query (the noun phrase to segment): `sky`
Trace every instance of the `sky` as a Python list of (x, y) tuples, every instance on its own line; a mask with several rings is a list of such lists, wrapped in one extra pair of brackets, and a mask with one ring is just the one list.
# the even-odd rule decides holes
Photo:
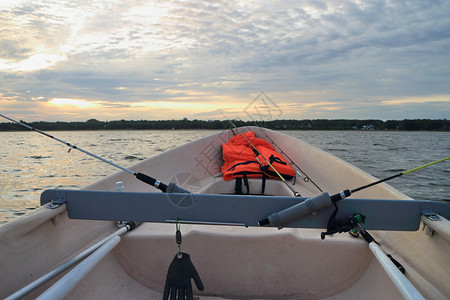
[(170, 0), (161, 1), (117, 0), (2, 0), (0, 7), (0, 112), (10, 117), (30, 121), (84, 121), (92, 118), (101, 120), (218, 119), (382, 119), (441, 119), (450, 117), (450, 1), (394, 1), (366, 0), (312, 1), (308, 0), (266, 1), (192, 1)]

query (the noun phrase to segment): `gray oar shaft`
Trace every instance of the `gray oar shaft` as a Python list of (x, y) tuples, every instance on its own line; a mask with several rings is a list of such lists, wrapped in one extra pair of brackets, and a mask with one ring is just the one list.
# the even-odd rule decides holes
[(104, 244), (94, 252), (82, 262), (58, 281), (44, 293), (36, 299), (43, 300), (48, 300), (63, 299), (103, 258), (119, 243), (121, 239), (119, 236), (115, 236)]
[(27, 295), (52, 279), (85, 258), (96, 250), (108, 241), (116, 236), (119, 236), (131, 229), (128, 225), (117, 230), (113, 233), (90, 247), (60, 265), (49, 272), (16, 292), (5, 299), (6, 300), (20, 299)]

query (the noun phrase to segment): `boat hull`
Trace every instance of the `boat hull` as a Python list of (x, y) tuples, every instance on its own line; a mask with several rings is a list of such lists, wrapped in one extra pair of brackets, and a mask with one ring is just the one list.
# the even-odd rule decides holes
[[(193, 290), (202, 299), (381, 299), (399, 299), (401, 296), (370, 251), (366, 241), (343, 234), (337, 234), (320, 240), (321, 229), (273, 228), (181, 224), (181, 231), (183, 236), (182, 251), (189, 254), (201, 277), (205, 287), (204, 291)], [(56, 209), (42, 207), (0, 227), (0, 255), (1, 259), (0, 296), (6, 297), (116, 230), (116, 222), (68, 219), (65, 203)], [(118, 246), (97, 265), (66, 298), (71, 299), (160, 299), (163, 291), (167, 269), (177, 250), (174, 224), (158, 223), (145, 223), (123, 235)], [(221, 145), (234, 135), (232, 131), (225, 131), (179, 147), (153, 157), (130, 167), (132, 171), (150, 174), (165, 183), (174, 181), (184, 188), (202, 194), (234, 194), (234, 181), (224, 181), (220, 174), (221, 158)], [(390, 231), (373, 231), (372, 233), (385, 251), (392, 254), (406, 269), (406, 276), (426, 298), (441, 299), (450, 298), (450, 288), (446, 282), (450, 276), (449, 268), (443, 267), (450, 265), (449, 241), (439, 233), (429, 236), (423, 231), (404, 232)], [(373, 182), (376, 178), (320, 149), (278, 132), (252, 127), (239, 129), (241, 133), (251, 129), (261, 138), (266, 139), (266, 134), (278, 145), (282, 145), (283, 149), (322, 190), (331, 194)], [(116, 181), (123, 181), (126, 191), (151, 192), (157, 191), (124, 172), (118, 172), (88, 186), (85, 190), (114, 191)], [(357, 198), (411, 200), (385, 183), (357, 193)], [(321, 193), (314, 184), (297, 177), (295, 182), (289, 181), (293, 188), (307, 198)], [(292, 196), (292, 192), (280, 180), (270, 180), (266, 186), (266, 195)], [(26, 296), (31, 299), (39, 295), (64, 274), (63, 274)], [(255, 179), (250, 181), (250, 193), (260, 193), (262, 181)]]

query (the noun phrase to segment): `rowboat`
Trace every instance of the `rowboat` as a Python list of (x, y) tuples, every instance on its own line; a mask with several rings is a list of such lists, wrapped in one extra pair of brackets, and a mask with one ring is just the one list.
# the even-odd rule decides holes
[[(79, 190), (48, 190), (41, 194), (41, 207), (15, 220), (0, 226), (0, 297), (9, 299), (162, 299), (173, 264), (182, 255), (190, 259), (195, 299), (400, 299), (446, 299), (450, 298), (450, 221), (450, 207), (447, 203), (412, 199), (385, 183), (373, 185), (349, 196), (342, 192), (349, 188), (365, 186), (378, 180), (374, 177), (336, 157), (302, 141), (278, 132), (258, 127), (242, 127), (217, 133), (149, 158), (130, 167), (135, 174), (151, 174), (159, 179), (153, 185), (171, 182), (174, 193), (162, 193), (150, 185), (122, 170)], [(290, 180), (249, 178), (241, 193), (236, 194), (237, 180), (224, 180), (222, 172), (222, 146), (234, 136), (250, 132), (273, 145), (293, 167), (297, 175)], [(353, 221), (355, 216), (365, 216), (349, 228), (337, 224)], [(340, 194), (343, 201), (329, 201)], [(365, 239), (369, 231), (373, 241)]]

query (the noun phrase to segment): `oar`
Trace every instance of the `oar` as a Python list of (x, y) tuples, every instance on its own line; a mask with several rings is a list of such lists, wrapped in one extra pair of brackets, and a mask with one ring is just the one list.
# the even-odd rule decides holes
[(384, 270), (404, 299), (424, 300), (425, 299), (409, 280), (408, 280), (404, 274), (405, 270), (401, 264), (395, 259), (390, 255), (384, 252), (377, 241), (366, 231), (362, 228), (359, 222), (359, 231), (364, 239), (368, 242), (369, 248)]
[(0, 114), (0, 116), (22, 126), (46, 136), (64, 144), (70, 147), (69, 152), (71, 149), (75, 149), (113, 166), (133, 175), (139, 180), (148, 184), (164, 192), (187, 193), (190, 192), (180, 187), (173, 183), (167, 185), (152, 177), (142, 173), (138, 172), (134, 172), (126, 168), (112, 162), (106, 159), (96, 155), (77, 146), (64, 141), (49, 134), (33, 127), (13, 119), (6, 116)]
[(35, 300), (45, 300), (64, 299), (87, 274), (107, 255), (116, 247), (121, 240), (120, 236), (115, 236), (106, 242), (91, 254), (84, 260), (76, 266), (42, 294)]
[[(291, 191), (294, 195), (296, 197), (301, 197), (300, 193), (299, 193), (288, 184), (284, 178), (275, 168), (266, 157), (263, 156), (248, 138), (242, 133), (241, 134), (247, 141), (252, 147), (257, 155), (261, 156), (265, 161), (275, 172), (278, 176)], [(236, 128), (234, 129), (238, 129), (236, 125), (230, 120), (228, 121)]]
[(7, 300), (14, 300), (21, 299), (30, 293), (68, 269), (79, 262), (87, 257), (107, 242), (113, 238), (120, 235), (125, 234), (141, 224), (141, 223), (128, 222), (127, 224), (108, 236), (85, 250), (69, 259), (63, 263), (53, 269), (47, 273), (11, 295), (4, 299)]
[(450, 157), (446, 157), (423, 165), (397, 174), (351, 190), (348, 189), (334, 195), (330, 196), (325, 192), (315, 197), (309, 198), (304, 201), (278, 212), (274, 213), (266, 218), (262, 219), (257, 223), (261, 226), (269, 225), (276, 226), (280, 229), (283, 228), (283, 225), (302, 216), (313, 213), (321, 209), (348, 197), (353, 193), (392, 179), (430, 166), (450, 159)]

